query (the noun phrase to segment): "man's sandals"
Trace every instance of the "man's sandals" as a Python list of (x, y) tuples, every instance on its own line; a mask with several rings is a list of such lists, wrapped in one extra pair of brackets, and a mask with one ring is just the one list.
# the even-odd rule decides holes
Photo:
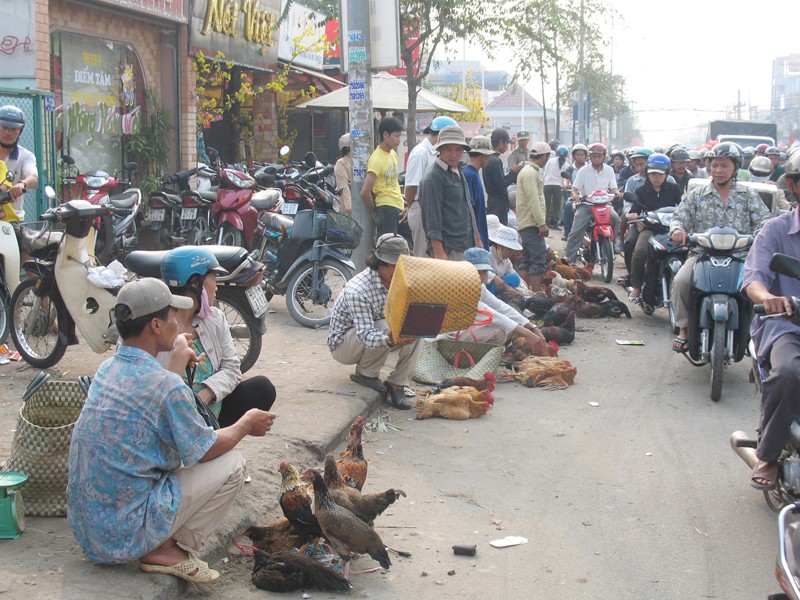
[(688, 340), (679, 337), (675, 337), (673, 340), (672, 347), (673, 351), (680, 353), (686, 353), (689, 349), (689, 345)]
[(171, 575), (195, 584), (210, 584), (215, 582), (220, 576), (219, 572), (209, 568), (208, 564), (189, 552), (189, 558), (182, 562), (169, 566), (140, 563), (140, 569), (145, 572)]
[(778, 467), (778, 462), (766, 462), (760, 461), (752, 472), (750, 485), (756, 489), (764, 491), (774, 490), (777, 485)]

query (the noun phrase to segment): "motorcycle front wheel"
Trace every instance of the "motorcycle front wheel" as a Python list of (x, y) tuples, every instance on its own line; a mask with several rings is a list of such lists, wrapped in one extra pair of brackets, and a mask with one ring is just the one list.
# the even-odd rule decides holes
[(313, 274), (314, 266), (310, 263), (294, 274), (289, 283), (286, 294), (286, 302), (289, 313), (298, 323), (306, 327), (313, 328), (329, 325), (332, 309), (336, 299), (348, 281), (353, 277), (354, 273), (348, 266), (330, 259), (323, 259), (319, 265), (319, 290), (313, 290)]
[(258, 321), (244, 298), (231, 290), (226, 289), (224, 285), (217, 290), (216, 305), (224, 314), (229, 325), (234, 346), (240, 361), (240, 369), (243, 374), (254, 365), (260, 354), (262, 346), (262, 337), (258, 332)]
[(48, 368), (58, 363), (65, 353), (67, 346), (65, 337), (60, 335), (60, 324), (66, 322), (68, 318), (63, 312), (62, 307), (53, 301), (49, 296), (41, 297), (34, 293), (37, 279), (31, 278), (21, 281), (11, 298), (11, 336), (17, 351), (31, 365), (38, 368)]
[(711, 348), (711, 389), (710, 396), (712, 400), (716, 402), (720, 399), (721, 395), (723, 379), (724, 359), (726, 348), (726, 330), (725, 323), (718, 322), (714, 322), (713, 336), (713, 340)]
[(242, 232), (229, 223), (223, 223), (221, 227), (221, 233), (219, 241), (220, 245), (236, 247), (243, 247)]
[(189, 233), (186, 237), (188, 245), (203, 245), (209, 243), (207, 239), (209, 232), (208, 217), (204, 214), (200, 214), (195, 220), (190, 222), (185, 227), (181, 228)]
[(599, 258), (601, 274), (605, 282), (608, 283), (613, 279), (613, 273), (615, 256), (613, 242), (611, 238), (605, 237), (599, 241), (600, 249), (600, 254)]

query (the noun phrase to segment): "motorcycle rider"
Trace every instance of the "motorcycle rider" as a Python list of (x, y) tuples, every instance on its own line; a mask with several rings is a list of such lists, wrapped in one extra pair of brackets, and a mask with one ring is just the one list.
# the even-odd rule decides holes
[(14, 174), (9, 191), (12, 198), (12, 206), (20, 220), (24, 220), (24, 194), (26, 190), (38, 188), (38, 170), (34, 154), (19, 144), (19, 139), (24, 129), (26, 123), (23, 111), (17, 107), (12, 105), (0, 106), (0, 158), (6, 165), (9, 171)]
[[(757, 359), (762, 372), (768, 375), (762, 386), (762, 413), (760, 427), (761, 433), (756, 452), (758, 460), (751, 475), (751, 486), (761, 490), (773, 490), (777, 481), (778, 459), (788, 439), (791, 425), (800, 412), (800, 396), (796, 393), (800, 385), (800, 325), (788, 318), (763, 319), (755, 317), (751, 325), (751, 336), (755, 345)], [(791, 296), (800, 297), (800, 280), (777, 274), (768, 268), (774, 253), (781, 253), (800, 258), (800, 214), (796, 209), (768, 221), (756, 238), (746, 260), (742, 289), (754, 303), (763, 304), (767, 314), (786, 312), (788, 316), (795, 316)], [(786, 178), (796, 187), (800, 181), (800, 153), (796, 153), (787, 165)]]
[(688, 152), (690, 160), (688, 167), (689, 171), (694, 178), (703, 178), (707, 177), (707, 172), (706, 174), (705, 169), (700, 167), (700, 163), (702, 162), (702, 155), (699, 151), (695, 150), (691, 150)]
[[(605, 145), (598, 143), (589, 145), (589, 153), (590, 163), (580, 169), (573, 183), (572, 192), (572, 198), (576, 206), (572, 228), (568, 237), (566, 252), (567, 258), (573, 262), (577, 260), (578, 251), (583, 243), (583, 238), (592, 216), (591, 207), (585, 203), (577, 204), (584, 198), (596, 191), (606, 191), (615, 197), (618, 193), (615, 173), (611, 167), (604, 162), (607, 152)], [(618, 229), (620, 218), (613, 209), (610, 214), (614, 231)]]
[[(711, 182), (693, 189), (684, 199), (675, 211), (670, 226), (670, 236), (675, 243), (686, 245), (690, 234), (703, 232), (712, 227), (730, 227), (742, 234), (756, 234), (770, 216), (769, 211), (754, 190), (737, 182), (736, 177), (742, 162), (742, 154), (737, 144), (722, 141), (709, 152), (711, 159)], [(679, 329), (679, 335), (673, 340), (672, 349), (680, 354), (688, 351), (688, 304), (692, 273), (698, 258), (690, 255), (674, 278), (671, 297), (674, 304), (675, 324)]]
[(564, 229), (564, 233), (562, 237), (562, 241), (567, 241), (569, 234), (571, 230), (574, 216), (574, 207), (571, 198), (571, 185), (574, 181), (578, 171), (586, 164), (588, 157), (588, 148), (582, 144), (575, 144), (572, 149), (571, 154), (573, 162), (568, 168), (562, 171), (562, 175), (567, 175), (564, 179), (569, 185), (565, 192), (565, 200), (562, 215), (562, 221)]
[(780, 165), (780, 151), (776, 146), (771, 146), (765, 150), (765, 156), (771, 161), (773, 169), (770, 178), (771, 181), (776, 182), (780, 176), (784, 174), (785, 170), (784, 166)]
[(752, 146), (748, 146), (743, 148), (742, 152), (743, 156), (743, 169), (749, 169), (751, 162), (755, 156), (754, 154), (755, 150)]
[[(647, 182), (636, 190), (636, 201), (632, 203), (630, 211), (626, 216), (629, 221), (639, 218), (643, 213), (671, 206), (676, 206), (680, 203), (682, 192), (679, 184), (666, 181), (671, 165), (670, 159), (665, 154), (652, 154), (647, 161)], [(642, 304), (641, 291), (648, 248), (649, 240), (652, 235), (652, 230), (645, 229), (643, 223), (637, 222), (635, 236), (636, 239), (631, 257), (630, 283), (631, 287), (628, 299), (631, 303)]]
[(336, 187), (341, 190), (340, 200), (342, 213), (351, 214), (352, 210), (352, 161), (350, 148), (351, 144), (351, 133), (346, 133), (339, 138), (338, 145), (340, 153), (340, 157), (337, 161), (334, 167), (334, 174)]
[(693, 177), (688, 169), (690, 158), (688, 151), (684, 147), (679, 147), (674, 149), (669, 155), (672, 164), (670, 172), (676, 183), (680, 186), (682, 193), (686, 193), (689, 181)]

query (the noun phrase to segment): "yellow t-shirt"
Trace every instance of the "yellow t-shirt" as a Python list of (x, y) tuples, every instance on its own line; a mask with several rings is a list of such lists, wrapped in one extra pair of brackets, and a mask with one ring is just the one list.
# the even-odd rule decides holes
[[(0, 205), (0, 220), (11, 222), (16, 222), (20, 221), (19, 217), (13, 207), (11, 202)], [(6, 163), (0, 160), (0, 190), (7, 191), (10, 187), (11, 182), (7, 180), (8, 169)]]
[(401, 212), (404, 208), (404, 200), (402, 196), (398, 179), (398, 158), (396, 153), (393, 149), (388, 153), (378, 146), (370, 157), (367, 166), (367, 171), (376, 175), (376, 180), (372, 190), (376, 206), (390, 206), (398, 208)]

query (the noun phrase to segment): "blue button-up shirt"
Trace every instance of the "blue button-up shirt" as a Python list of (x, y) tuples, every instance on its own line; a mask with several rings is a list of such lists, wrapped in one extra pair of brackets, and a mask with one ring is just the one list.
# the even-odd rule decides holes
[[(760, 281), (773, 295), (790, 297), (795, 296), (800, 297), (800, 280), (777, 274), (769, 269), (769, 263), (775, 253), (781, 253), (800, 258), (800, 214), (796, 209), (768, 221), (757, 236), (746, 260), (742, 290), (755, 281)], [(751, 327), (751, 336), (755, 343), (759, 364), (768, 360), (771, 348), (779, 337), (788, 333), (800, 334), (800, 327), (791, 321), (780, 318), (765, 319), (754, 317)]]

